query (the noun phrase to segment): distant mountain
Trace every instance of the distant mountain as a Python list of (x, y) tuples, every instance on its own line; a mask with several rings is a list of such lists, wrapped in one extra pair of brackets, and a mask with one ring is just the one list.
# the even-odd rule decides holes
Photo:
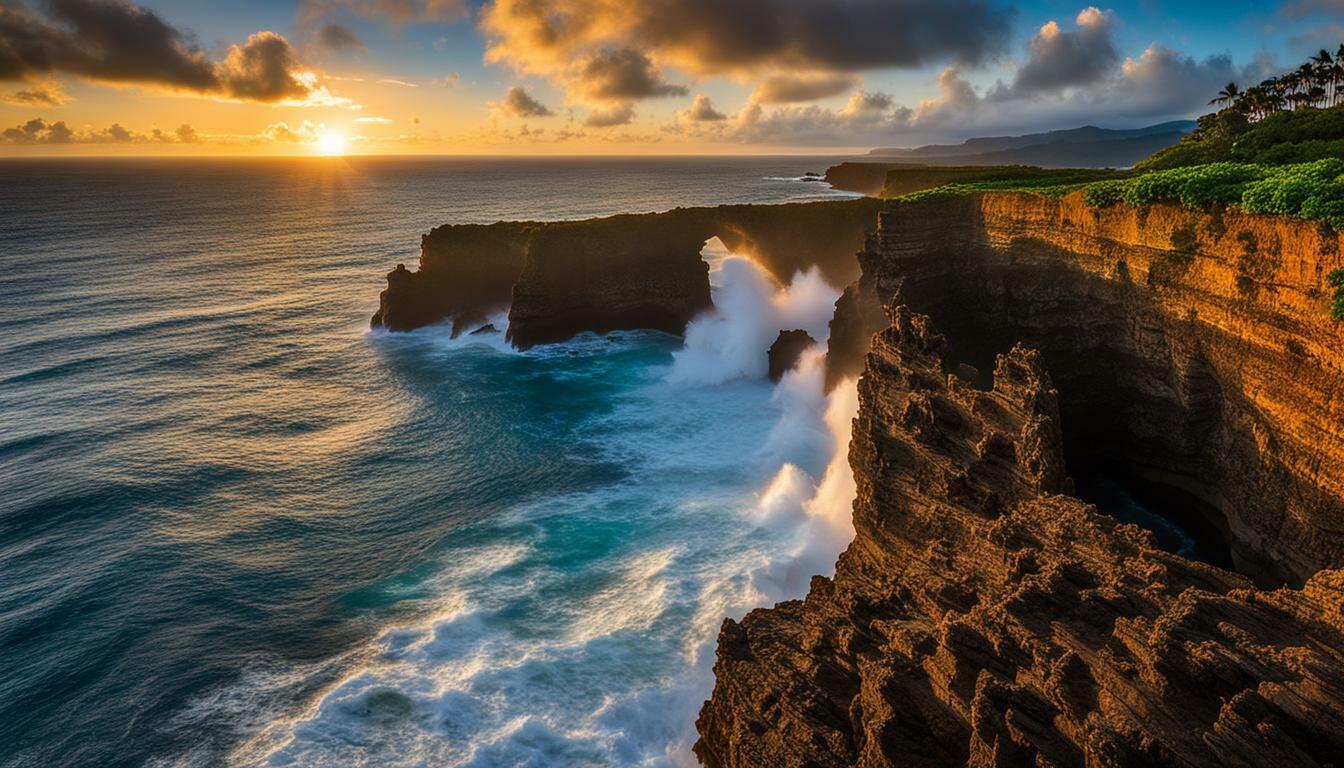
[(929, 145), (913, 149), (881, 148), (872, 150), (868, 155), (886, 160), (933, 165), (1006, 165), (1021, 164), (1045, 167), (1129, 167), (1157, 151), (1177, 143), (1181, 137), (1195, 129), (1195, 121), (1173, 121), (1143, 128), (1126, 130), (1105, 129), (1091, 126), (1011, 137), (972, 138), (958, 145)]

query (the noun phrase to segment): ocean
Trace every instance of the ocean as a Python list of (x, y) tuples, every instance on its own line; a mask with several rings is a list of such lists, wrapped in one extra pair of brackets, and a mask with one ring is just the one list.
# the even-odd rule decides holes
[(0, 298), (5, 324), (0, 353), (0, 765), (559, 766), (690, 764), (694, 716), (712, 686), (713, 643), (723, 617), (804, 594), (811, 574), (828, 572), (847, 540), (852, 483), (843, 456), (854, 405), (852, 385), (825, 396), (815, 354), (777, 385), (765, 378), (764, 350), (780, 327), (807, 327), (821, 339), (838, 288), (810, 272), (778, 286), (750, 263), (708, 246), (717, 311), (693, 324), (685, 339), (645, 331), (589, 336), (519, 354), (494, 336), (452, 340), (444, 327), (394, 335), (367, 329), (388, 269), (417, 260), (419, 236), (438, 224), (583, 217), (693, 205), (821, 199), (840, 195), (797, 177), (835, 162), (830, 158), (506, 160), (502, 159), (0, 160)]

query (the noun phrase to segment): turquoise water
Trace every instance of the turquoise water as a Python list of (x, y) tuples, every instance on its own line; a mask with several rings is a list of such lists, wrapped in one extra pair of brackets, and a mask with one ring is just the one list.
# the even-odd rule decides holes
[[(694, 713), (709, 690), (713, 637), (723, 616), (802, 591), (843, 545), (846, 492), (833, 435), (853, 404), (823, 397), (811, 367), (774, 387), (730, 348), (683, 349), (682, 339), (637, 331), (517, 353), (491, 338), (450, 341), (442, 328), (395, 336), (366, 330), (388, 266), (415, 260), (419, 234), (440, 223), (520, 218), (566, 218), (724, 202), (774, 202), (827, 196), (825, 189), (789, 179), (830, 164), (824, 158), (743, 160), (525, 161), (475, 160), (69, 161), (0, 162), (0, 304), (6, 308), (0, 358), (0, 765), (654, 765), (686, 762)], [(788, 295), (739, 264), (719, 273), (716, 296), (748, 295), (775, 307), (779, 321), (809, 322), (832, 295), (811, 276)], [(730, 314), (712, 320), (748, 340), (773, 331)]]

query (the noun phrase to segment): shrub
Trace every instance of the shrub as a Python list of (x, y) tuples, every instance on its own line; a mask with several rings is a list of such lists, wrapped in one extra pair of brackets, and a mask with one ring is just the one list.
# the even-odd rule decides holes
[(1179, 202), (1194, 209), (1211, 210), (1221, 205), (1236, 204), (1247, 212), (1313, 219), (1337, 228), (1344, 228), (1344, 159), (1329, 158), (1308, 163), (1278, 167), (1241, 163), (1221, 163), (1148, 172), (1125, 179), (1093, 183), (1084, 188), (1084, 198), (1088, 205), (1103, 207), (1123, 201), (1132, 207), (1144, 207), (1160, 202)]
[(1175, 145), (1161, 150), (1135, 167), (1139, 170), (1151, 171), (1232, 161), (1259, 164), (1295, 164), (1344, 155), (1344, 104), (1326, 109), (1310, 108), (1279, 112), (1253, 123), (1234, 110), (1225, 110), (1200, 117), (1198, 128)]
[(1331, 299), (1330, 308), (1331, 313), (1336, 320), (1344, 320), (1344, 268), (1338, 268), (1331, 271), (1326, 278), (1327, 284), (1335, 290)]
[(1059, 197), (1081, 189), (1086, 205), (1100, 209), (1121, 203), (1142, 209), (1159, 202), (1180, 203), (1195, 210), (1216, 211), (1227, 205), (1237, 205), (1247, 212), (1310, 219), (1338, 229), (1344, 229), (1344, 161), (1337, 156), (1294, 165), (1276, 166), (1236, 162), (1221, 162), (1136, 173), (1071, 169), (1056, 170), (1014, 167), (987, 171), (959, 182), (900, 196), (899, 200), (918, 201), (997, 191), (1023, 192), (1048, 197)]

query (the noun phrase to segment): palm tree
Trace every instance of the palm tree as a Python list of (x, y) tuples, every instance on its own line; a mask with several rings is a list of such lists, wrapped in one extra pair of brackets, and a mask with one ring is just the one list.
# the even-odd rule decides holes
[(1240, 90), (1235, 82), (1229, 82), (1222, 90), (1218, 92), (1217, 96), (1209, 102), (1212, 105), (1218, 105), (1230, 103), (1235, 101), (1241, 93)]
[(1310, 62), (1300, 65), (1294, 74), (1299, 96), (1304, 97), (1297, 100), (1299, 106), (1309, 101), (1305, 97), (1307, 92), (1311, 88), (1315, 78), (1316, 72), (1315, 68)]
[(1341, 43), (1336, 53), (1323, 49), (1296, 69), (1276, 77), (1267, 78), (1257, 85), (1243, 91), (1234, 83), (1228, 83), (1208, 104), (1224, 106), (1245, 115), (1249, 120), (1259, 120), (1286, 109), (1323, 108), (1344, 104), (1344, 43)]
[(1314, 93), (1319, 89), (1319, 98), (1313, 102), (1320, 106), (1326, 106), (1328, 102), (1328, 96), (1333, 87), (1333, 78), (1334, 60), (1328, 50), (1321, 49), (1316, 56), (1312, 57), (1309, 62), (1313, 66), (1312, 87), (1310, 92)]

